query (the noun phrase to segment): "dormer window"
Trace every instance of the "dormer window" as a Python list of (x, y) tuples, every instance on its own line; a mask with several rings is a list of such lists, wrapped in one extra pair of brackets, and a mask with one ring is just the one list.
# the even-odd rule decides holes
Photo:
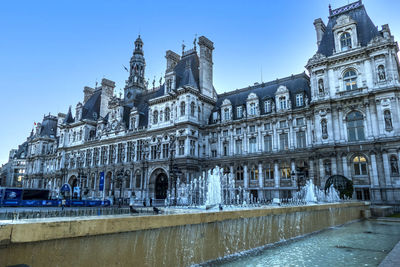
[(167, 92), (170, 92), (172, 88), (172, 81), (173, 80), (169, 79), (167, 81)]
[(230, 112), (229, 108), (225, 108), (224, 111), (224, 120), (227, 121), (230, 119)]
[(352, 90), (357, 89), (357, 75), (355, 71), (353, 70), (348, 70), (350, 71), (346, 71), (343, 77), (344, 85), (345, 89), (348, 90)]
[(352, 48), (352, 42), (350, 33), (346, 32), (342, 34), (340, 38), (341, 47), (341, 51), (345, 51)]
[(272, 101), (268, 100), (264, 102), (264, 107), (265, 113), (267, 113), (271, 112), (271, 102)]
[(286, 97), (280, 97), (279, 100), (280, 109), (283, 110), (287, 108), (287, 104)]
[(296, 106), (299, 107), (303, 106), (304, 104), (303, 98), (303, 94), (301, 92), (300, 94), (296, 94)]
[(243, 107), (242, 106), (238, 106), (237, 109), (237, 118), (242, 118), (243, 116)]
[(194, 116), (195, 114), (195, 103), (193, 102), (191, 102), (190, 108), (191, 112), (191, 116)]
[(254, 115), (252, 116), (256, 115), (256, 107), (255, 103), (251, 103), (250, 106), (250, 115)]

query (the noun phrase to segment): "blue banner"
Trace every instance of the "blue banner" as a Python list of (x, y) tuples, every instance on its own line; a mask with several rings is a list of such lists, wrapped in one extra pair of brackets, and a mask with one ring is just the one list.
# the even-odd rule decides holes
[(71, 186), (67, 183), (65, 184), (61, 187), (60, 192), (66, 192), (64, 191), (69, 192), (71, 191)]
[(99, 188), (99, 191), (103, 191), (104, 189), (104, 172), (100, 172)]

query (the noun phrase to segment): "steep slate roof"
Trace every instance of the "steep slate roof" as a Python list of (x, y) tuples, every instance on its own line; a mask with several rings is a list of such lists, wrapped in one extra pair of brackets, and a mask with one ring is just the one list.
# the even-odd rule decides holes
[(347, 15), (356, 22), (356, 25), (358, 40), (361, 46), (366, 46), (370, 41), (370, 40), (379, 35), (379, 32), (369, 17), (361, 1), (358, 1), (334, 10), (330, 11), (330, 15), (329, 20), (319, 46), (318, 52), (326, 56), (331, 56), (335, 48), (334, 41), (333, 28), (336, 24), (337, 19), (342, 15), (346, 14)]
[(63, 122), (65, 124), (71, 123), (74, 122), (74, 118), (72, 117), (71, 106), (70, 106), (67, 114)]
[(101, 96), (101, 90), (98, 90), (93, 93), (93, 94), (86, 102), (83, 106), (82, 109), (82, 119), (95, 120), (97, 120), (99, 116), (100, 112)]
[(174, 68), (174, 70), (176, 77), (176, 89), (185, 85), (189, 85), (195, 88), (199, 88), (199, 61), (197, 53), (193, 50), (189, 51), (186, 52), (186, 53), (177, 64)]
[[(236, 107), (241, 105), (245, 106), (247, 98), (250, 93), (255, 93), (259, 99), (260, 103), (264, 100), (270, 98), (275, 99), (275, 92), (277, 91), (278, 87), (282, 85), (286, 87), (289, 91), (290, 98), (292, 103), (292, 108), (296, 110), (295, 103), (295, 97), (296, 93), (304, 92), (306, 97), (307, 95), (310, 100), (310, 90), (309, 77), (304, 73), (290, 76), (285, 78), (241, 89), (218, 95), (218, 99), (214, 110), (220, 110), (222, 104), (225, 99), (228, 99), (231, 103), (233, 107), (233, 119), (237, 119), (235, 106)], [(261, 114), (265, 114), (264, 105), (259, 105)]]
[(19, 159), (26, 158), (27, 154), (28, 145), (28, 141), (26, 141), (17, 147), (19, 148), (18, 149), (13, 158), (15, 159)]
[[(139, 127), (147, 126), (148, 122), (148, 111), (149, 107), (148, 102), (151, 99), (159, 97), (164, 95), (164, 86), (163, 84), (160, 88), (150, 91), (145, 92), (142, 94), (138, 95), (138, 103), (136, 107), (139, 113)], [(124, 111), (124, 113), (126, 112), (128, 111)]]
[(57, 125), (57, 118), (49, 115), (50, 116), (45, 116), (41, 125), (39, 136), (44, 137), (56, 137)]

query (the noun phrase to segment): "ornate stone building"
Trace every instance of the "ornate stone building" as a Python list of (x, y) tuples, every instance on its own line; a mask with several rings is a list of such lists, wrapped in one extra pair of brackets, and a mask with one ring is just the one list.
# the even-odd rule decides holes
[[(288, 198), (306, 178), (323, 187), (330, 176), (340, 173), (355, 184), (353, 198), (371, 200), (376, 203), (399, 203), (400, 197), (399, 159), (400, 155), (400, 122), (398, 46), (386, 24), (379, 31), (368, 16), (362, 2), (360, 1), (329, 11), (329, 20), (327, 25), (320, 19), (314, 20), (318, 49), (306, 65), (309, 75), (302, 73), (218, 95), (213, 85), (213, 42), (202, 36), (190, 51), (182, 51), (181, 55), (168, 50), (166, 54), (165, 82), (157, 86), (146, 83), (143, 44), (140, 36), (136, 41), (123, 96), (115, 97), (115, 82), (105, 79), (96, 88), (84, 87), (84, 102), (76, 104), (75, 113), (60, 114), (56, 117), (46, 116), (30, 140), (28, 147), (27, 177), (24, 182), (26, 186), (52, 188), (55, 194), (63, 183), (68, 183), (73, 187), (80, 186), (83, 196), (92, 198), (131, 196), (141, 201), (145, 199), (164, 199), (174, 187), (176, 179), (187, 184), (206, 170), (218, 165), (234, 176), (235, 187), (240, 187), (257, 199)], [(99, 190), (100, 178), (104, 173), (104, 190)]]

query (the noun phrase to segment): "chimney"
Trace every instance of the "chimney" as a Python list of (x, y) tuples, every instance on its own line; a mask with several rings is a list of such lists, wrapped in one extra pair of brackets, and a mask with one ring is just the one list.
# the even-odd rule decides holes
[(326, 27), (324, 23), (321, 18), (317, 18), (319, 19), (315, 19), (314, 24), (316, 32), (317, 38), (317, 46), (319, 47), (320, 44), (324, 33), (325, 33)]
[(83, 103), (85, 104), (87, 101), (93, 94), (95, 90), (96, 89), (90, 88), (92, 87), (85, 86), (83, 91), (84, 93), (84, 99)]
[(165, 58), (167, 59), (167, 64), (166, 73), (167, 73), (173, 70), (173, 69), (179, 61), (180, 60), (180, 56), (176, 53), (170, 50), (168, 50), (167, 52), (166, 50), (166, 54)]
[(214, 43), (207, 38), (202, 35), (199, 39), (198, 44), (200, 48), (199, 71), (199, 75), (200, 89), (202, 94), (206, 95), (211, 98), (214, 98), (213, 91), (214, 93), (213, 82), (213, 67), (212, 54), (214, 47)]

